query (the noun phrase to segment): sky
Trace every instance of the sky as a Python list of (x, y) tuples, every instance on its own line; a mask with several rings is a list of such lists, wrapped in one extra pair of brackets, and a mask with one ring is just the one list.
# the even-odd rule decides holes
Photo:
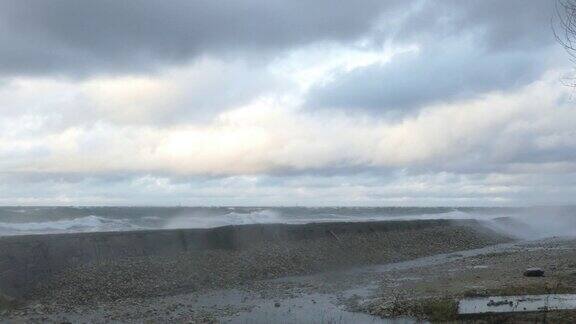
[(576, 193), (576, 105), (573, 88), (568, 86), (574, 67), (552, 33), (557, 19), (554, 0), (413, 0), (368, 0), (346, 1), (322, 0), (172, 0), (79, 1), (73, 0), (4, 0), (0, 2), (0, 205), (117, 205), (398, 206), (510, 206), (575, 204)]

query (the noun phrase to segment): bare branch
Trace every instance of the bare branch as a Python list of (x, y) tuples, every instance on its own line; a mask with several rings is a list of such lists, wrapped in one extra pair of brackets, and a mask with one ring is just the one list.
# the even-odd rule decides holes
[[(557, 42), (563, 47), (570, 57), (571, 62), (576, 62), (576, 0), (557, 0), (555, 4), (556, 17), (558, 18), (552, 22), (552, 29)], [(573, 78), (569, 78), (564, 81), (568, 86), (576, 87), (576, 83)]]

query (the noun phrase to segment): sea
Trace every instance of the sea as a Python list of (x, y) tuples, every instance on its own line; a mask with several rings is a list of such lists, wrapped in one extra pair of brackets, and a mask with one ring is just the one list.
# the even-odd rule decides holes
[[(61, 207), (31, 207), (7, 206), (0, 208), (0, 236), (67, 233), (150, 230), (161, 229), (210, 228), (232, 225), (263, 224), (300, 224), (324, 222), (360, 222), (393, 220), (400, 221), (424, 219), (476, 219), (500, 230), (521, 232), (523, 236), (534, 237), (560, 235), (576, 235), (576, 207), (489, 208), (453, 207), (75, 207), (71, 206)], [(497, 221), (512, 218), (515, 222)]]

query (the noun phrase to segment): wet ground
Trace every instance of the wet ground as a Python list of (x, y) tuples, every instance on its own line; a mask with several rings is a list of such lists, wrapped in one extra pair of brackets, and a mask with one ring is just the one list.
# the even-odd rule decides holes
[[(320, 274), (259, 281), (236, 289), (141, 299), (130, 299), (87, 306), (79, 306), (66, 310), (48, 310), (45, 305), (30, 305), (25, 309), (10, 315), (10, 320), (24, 320), (30, 322), (62, 321), (79, 322), (142, 322), (150, 318), (154, 322), (214, 322), (237, 323), (349, 323), (353, 322), (372, 323), (411, 322), (414, 318), (381, 318), (382, 314), (374, 310), (389, 304), (413, 299), (448, 296), (452, 298), (478, 297), (487, 294), (521, 295), (525, 294), (564, 293), (576, 290), (576, 240), (556, 238), (537, 241), (502, 244), (479, 249), (436, 255), (407, 261)], [(539, 267), (545, 270), (546, 277), (541, 278), (526, 278), (522, 274), (527, 267)]]

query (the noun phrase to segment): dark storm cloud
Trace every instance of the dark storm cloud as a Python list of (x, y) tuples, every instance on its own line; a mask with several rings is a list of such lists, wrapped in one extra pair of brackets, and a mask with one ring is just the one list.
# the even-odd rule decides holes
[(4, 0), (0, 4), (0, 74), (31, 74), (44, 73), (81, 74), (104, 71), (151, 69), (155, 64), (180, 63), (202, 54), (225, 53), (231, 51), (258, 50), (262, 52), (296, 46), (324, 40), (345, 41), (352, 40), (366, 33), (383, 10), (394, 6), (402, 1), (363, 0), (334, 2), (330, 0), (308, 1), (280, 1), (230, 0), (222, 1), (200, 0), (191, 1), (185, 0), (164, 1), (146, 0), (130, 0), (126, 1), (108, 0), (89, 1), (61, 0), (44, 1), (40, 0)]
[[(415, 8), (399, 26), (394, 36), (396, 42), (402, 44), (418, 44), (420, 50), (418, 55), (413, 53), (395, 56), (387, 65), (375, 64), (350, 71), (337, 73), (329, 82), (312, 87), (308, 96), (308, 105), (314, 107), (347, 108), (381, 112), (390, 110), (401, 111), (439, 102), (467, 98), (495, 90), (504, 91), (533, 82), (550, 66), (550, 59), (556, 49), (551, 24), (554, 14), (554, 2), (549, 0), (514, 1), (425, 1)], [(374, 39), (384, 39), (391, 34), (384, 31), (385, 35)]]

